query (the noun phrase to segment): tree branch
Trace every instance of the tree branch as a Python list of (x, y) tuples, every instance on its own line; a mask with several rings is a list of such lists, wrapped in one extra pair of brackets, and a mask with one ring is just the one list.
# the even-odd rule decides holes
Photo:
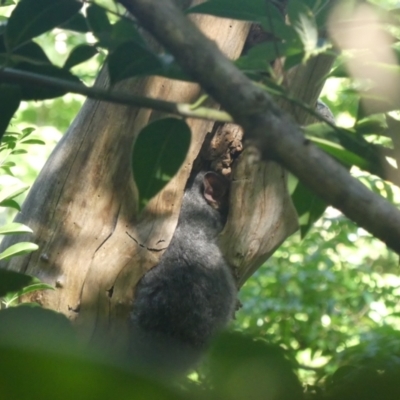
[(88, 87), (79, 83), (63, 80), (25, 71), (21, 71), (10, 68), (0, 69), (0, 82), (28, 85), (39, 85), (50, 88), (63, 90), (69, 92), (83, 95), (93, 99), (101, 100), (126, 105), (154, 109), (160, 111), (185, 117), (196, 118), (224, 122), (232, 122), (232, 117), (226, 112), (204, 107), (194, 107), (193, 105), (185, 103), (177, 103), (156, 99), (113, 91), (96, 87)]
[(253, 140), (263, 152), (264, 157), (278, 161), (325, 201), (339, 209), (348, 217), (380, 239), (400, 255), (400, 213), (393, 205), (369, 190), (329, 156), (320, 150), (306, 139), (297, 125), (277, 107), (270, 96), (251, 81), (243, 74), (222, 54), (214, 43), (205, 37), (185, 15), (169, 0), (117, 0), (127, 8), (152, 35), (171, 52), (184, 70), (191, 76), (233, 116), (235, 121), (243, 127), (247, 138)]

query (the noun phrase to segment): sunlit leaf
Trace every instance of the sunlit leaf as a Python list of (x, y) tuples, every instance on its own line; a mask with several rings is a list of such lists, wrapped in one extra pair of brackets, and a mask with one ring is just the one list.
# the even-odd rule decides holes
[[(9, 200), (5, 200), (1, 202), (0, 203), (0, 207), (5, 207), (12, 208), (18, 211), (21, 211), (21, 207), (20, 206), (16, 201), (12, 199), (7, 199)], [(13, 175), (11, 174), (10, 174), (11, 176)]]
[(17, 291), (10, 291), (7, 295), (3, 297), (3, 301), (6, 307), (17, 305), (17, 301), (23, 296), (37, 291), (48, 290), (55, 290), (54, 286), (41, 282), (37, 277), (32, 277), (31, 282), (23, 287)]
[(288, 8), (288, 13), (291, 25), (293, 26), (299, 36), (304, 48), (306, 55), (307, 59), (317, 47), (318, 39), (318, 31), (314, 16), (312, 12), (304, 3), (297, 0), (290, 0)]
[(21, 233), (30, 233), (33, 231), (28, 227), (20, 223), (16, 223), (14, 222), (0, 227), (0, 235), (16, 234)]
[(21, 140), (20, 143), (23, 144), (32, 144), (45, 145), (45, 142), (43, 140), (37, 139), (28, 139), (26, 140)]
[(28, 242), (21, 242), (13, 245), (7, 248), (7, 249), (0, 253), (0, 260), (7, 259), (13, 257), (22, 255), (35, 251), (39, 248), (36, 244)]
[(22, 134), (20, 139), (24, 139), (25, 138), (35, 131), (37, 129), (32, 127), (28, 127), (23, 129), (22, 130)]
[(4, 202), (6, 200), (12, 199), (23, 193), (29, 189), (29, 185), (19, 184), (21, 185), (15, 185), (4, 188), (1, 189), (0, 194), (0, 203)]
[(14, 155), (23, 154), (27, 154), (27, 150), (23, 149), (17, 149), (15, 150), (14, 150), (10, 153)]

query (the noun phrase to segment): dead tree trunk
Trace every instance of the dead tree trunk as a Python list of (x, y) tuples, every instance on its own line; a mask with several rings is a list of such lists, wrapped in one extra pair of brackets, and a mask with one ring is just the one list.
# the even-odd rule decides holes
[[(128, 312), (131, 308), (135, 285), (143, 274), (156, 264), (170, 241), (176, 225), (183, 191), (194, 161), (199, 153), (207, 133), (212, 130), (212, 123), (202, 120), (188, 120), (192, 133), (192, 144), (182, 168), (162, 192), (152, 199), (141, 215), (136, 214), (137, 200), (130, 164), (132, 146), (138, 133), (149, 121), (161, 117), (158, 112), (87, 100), (73, 123), (52, 154), (30, 192), (16, 220), (31, 227), (35, 233), (18, 240), (28, 240), (39, 244), (39, 250), (26, 256), (15, 258), (1, 267), (33, 275), (54, 286), (57, 290), (40, 292), (29, 299), (63, 313), (74, 322), (85, 341), (91, 341), (106, 334), (113, 338), (113, 342), (124, 348), (126, 341)], [(297, 227), (297, 217), (287, 191), (284, 170), (274, 162), (261, 162), (257, 150), (248, 145), (234, 168), (231, 192), (229, 220), (220, 239), (228, 260), (235, 270), (239, 287)], [(201, 15), (193, 17), (200, 28), (233, 60), (240, 55), (250, 27), (250, 23)], [(183, 102), (193, 102), (201, 94), (198, 85), (156, 77), (124, 82), (124, 89), (141, 95)], [(218, 139), (229, 131), (231, 146), (241, 134), (236, 126), (225, 126), (218, 131), (211, 144), (218, 147)], [(98, 81), (98, 85), (107, 85), (106, 73), (102, 73)], [(14, 237), (3, 240), (3, 247), (10, 245)], [(218, 148), (221, 154), (230, 150)]]

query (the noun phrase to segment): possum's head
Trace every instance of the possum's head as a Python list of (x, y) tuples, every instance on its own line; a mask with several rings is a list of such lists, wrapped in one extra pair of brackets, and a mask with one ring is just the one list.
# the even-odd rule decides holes
[(228, 207), (229, 181), (224, 177), (213, 172), (199, 172), (186, 190), (182, 204), (180, 219), (191, 220), (196, 223), (199, 227), (205, 227), (217, 234), (221, 231), (226, 221)]

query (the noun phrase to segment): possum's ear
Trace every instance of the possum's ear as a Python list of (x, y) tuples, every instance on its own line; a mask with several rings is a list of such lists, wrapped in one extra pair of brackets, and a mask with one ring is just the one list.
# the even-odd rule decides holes
[(224, 177), (213, 172), (207, 172), (204, 176), (203, 180), (204, 186), (204, 196), (206, 200), (212, 207), (216, 209), (220, 209), (226, 205), (228, 198), (229, 185), (229, 181)]

